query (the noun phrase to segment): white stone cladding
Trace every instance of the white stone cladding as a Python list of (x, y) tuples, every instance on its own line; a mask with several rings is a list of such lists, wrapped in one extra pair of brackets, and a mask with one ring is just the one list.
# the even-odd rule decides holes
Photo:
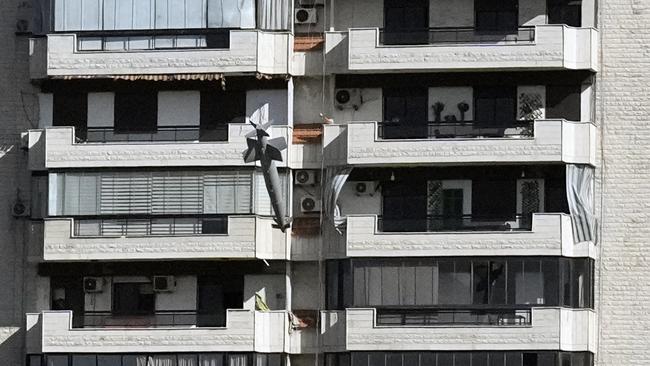
[(650, 42), (650, 2), (633, 0), (606, 0), (599, 2), (599, 27), (601, 31), (603, 67), (598, 75), (597, 106), (598, 122), (602, 131), (601, 160), (597, 174), (599, 187), (596, 201), (600, 203), (601, 235), (601, 261), (597, 271), (599, 279), (597, 302), (600, 320), (599, 352), (597, 362), (599, 366), (625, 365), (630, 366), (650, 364), (650, 283), (648, 245), (650, 238), (650, 164), (648, 159), (650, 142), (650, 97), (648, 92), (650, 60), (647, 53)]

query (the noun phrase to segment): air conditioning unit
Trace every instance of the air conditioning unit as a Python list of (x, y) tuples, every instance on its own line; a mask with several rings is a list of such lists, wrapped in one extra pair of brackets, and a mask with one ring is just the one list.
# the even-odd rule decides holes
[(22, 200), (18, 199), (13, 203), (13, 204), (11, 208), (12, 212), (13, 217), (26, 217), (30, 215), (29, 208)]
[(316, 184), (316, 171), (310, 170), (297, 170), (295, 174), (294, 181), (295, 185), (312, 185)]
[(174, 276), (153, 276), (153, 288), (154, 292), (171, 292), (175, 290), (176, 284)]
[(321, 201), (312, 197), (306, 196), (301, 198), (300, 202), (301, 212), (304, 213), (316, 213), (320, 212), (321, 206)]
[(358, 110), (362, 103), (362, 97), (360, 89), (337, 89), (335, 92), (335, 104), (336, 108), (340, 110), (347, 109), (351, 109)]
[(373, 196), (377, 189), (377, 182), (373, 181), (366, 181), (364, 182), (356, 182), (354, 185), (355, 192), (357, 196)]
[(297, 24), (317, 24), (317, 9), (311, 8), (296, 8), (294, 12), (294, 22)]
[(99, 293), (103, 291), (104, 281), (104, 279), (100, 277), (84, 277), (83, 280), (83, 289), (85, 293)]

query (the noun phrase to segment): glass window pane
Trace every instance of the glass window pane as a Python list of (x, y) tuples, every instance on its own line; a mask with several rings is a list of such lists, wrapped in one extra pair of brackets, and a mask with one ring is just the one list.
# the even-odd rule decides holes
[(522, 366), (522, 353), (520, 352), (507, 352), (506, 355), (506, 366)]
[(351, 366), (368, 366), (368, 363), (369, 353), (361, 352), (354, 352), (353, 354), (352, 352), (351, 362)]
[(454, 354), (450, 352), (442, 352), (438, 354), (437, 366), (454, 366), (454, 360), (453, 358)]
[(501, 352), (491, 352), (488, 354), (489, 360), (489, 366), (505, 366), (505, 353)]
[(28, 358), (28, 366), (41, 366), (42, 362), (42, 355), (29, 355)]
[(68, 366), (68, 356), (66, 355), (47, 355), (46, 358), (46, 366)]
[(488, 363), (488, 353), (484, 352), (476, 352), (472, 354), (472, 361), (471, 366), (489, 366)]
[(489, 263), (486, 261), (474, 261), (473, 264), (473, 304), (488, 304), (488, 292), (489, 284), (488, 267)]
[(420, 366), (420, 354), (416, 352), (408, 352), (410, 353), (405, 353), (403, 356), (403, 366)]
[(122, 366), (139, 366), (146, 365), (147, 363), (147, 356), (145, 355), (126, 355), (122, 356)]
[(558, 260), (542, 260), (542, 269), (544, 276), (544, 304), (548, 306), (558, 306), (559, 288), (559, 282), (560, 280), (558, 270)]
[(420, 358), (420, 366), (437, 366), (437, 364), (436, 359), (437, 361), (436, 353), (430, 352), (422, 352)]
[(180, 354), (177, 356), (178, 362), (178, 366), (198, 366), (198, 359), (197, 355), (193, 354)]
[(381, 275), (381, 305), (399, 305), (399, 295), (400, 291), (399, 280), (399, 266), (386, 263), (382, 266)]
[(368, 366), (385, 366), (386, 364), (386, 353), (382, 352), (371, 352), (373, 353), (369, 353), (368, 362)]
[(471, 366), (471, 353), (467, 352), (457, 352), (455, 355), (455, 359), (454, 366)]
[(386, 354), (386, 366), (402, 366), (402, 354), (400, 353), (395, 353), (391, 352)]
[(249, 355), (247, 354), (228, 354), (228, 366), (247, 366), (248, 364)]
[(96, 356), (94, 355), (73, 355), (72, 358), (72, 366), (96, 366)]
[(490, 262), (489, 285), (490, 283), (489, 296), (489, 303), (493, 305), (501, 305), (506, 303), (506, 275), (505, 270), (506, 266), (505, 262)]
[(423, 262), (421, 262), (415, 269), (415, 304), (420, 305), (432, 305), (437, 303), (437, 288), (437, 281), (433, 281), (437, 276), (437, 266)]
[(455, 290), (454, 295), (453, 304), (471, 304), (471, 262), (459, 260), (460, 261), (456, 261), (455, 269), (453, 286)]
[(453, 285), (454, 271), (454, 261), (440, 261), (438, 265), (439, 267), (439, 277), (438, 286), (439, 290), (438, 297), (439, 304), (452, 304), (453, 302), (455, 289)]
[(415, 271), (416, 267), (414, 262), (409, 261), (399, 268), (399, 273), (400, 305), (415, 305), (415, 282), (416, 278)]
[(220, 353), (214, 353), (210, 354), (200, 354), (199, 357), (199, 366), (223, 366), (224, 360), (224, 355)]
[(97, 366), (121, 366), (121, 356), (117, 355), (98, 355), (97, 358)]
[(363, 263), (357, 262), (353, 262), (354, 266), (353, 275), (353, 285), (354, 289), (353, 302), (355, 306), (364, 306), (368, 304), (367, 298), (365, 274), (366, 274), (365, 266), (363, 266)]

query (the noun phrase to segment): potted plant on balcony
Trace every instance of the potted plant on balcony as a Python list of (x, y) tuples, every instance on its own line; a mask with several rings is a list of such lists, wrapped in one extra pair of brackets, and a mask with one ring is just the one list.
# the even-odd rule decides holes
[(439, 101), (435, 103), (434, 104), (432, 107), (434, 114), (434, 121), (438, 123), (441, 122), (441, 114), (445, 107), (445, 104)]
[(465, 122), (465, 114), (469, 109), (469, 104), (464, 101), (458, 103), (457, 107), (460, 113), (460, 119), (461, 123), (464, 122)]

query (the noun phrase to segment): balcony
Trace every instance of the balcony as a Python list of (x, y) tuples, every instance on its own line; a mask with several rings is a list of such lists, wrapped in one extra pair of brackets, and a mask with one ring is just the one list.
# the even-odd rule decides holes
[(393, 257), (462, 256), (466, 255), (485, 256), (515, 256), (519, 255), (540, 256), (596, 257), (596, 251), (593, 243), (574, 244), (571, 218), (568, 214), (550, 213), (533, 214), (529, 227), (519, 220), (492, 220), (493, 225), (487, 228), (484, 219), (480, 227), (470, 223), (463, 227), (456, 227), (450, 230), (445, 230), (422, 232), (386, 232), (381, 230), (381, 218), (375, 215), (350, 215), (347, 219), (347, 229), (343, 235), (328, 233), (330, 246), (328, 250), (331, 256), (354, 257)]
[(502, 127), (478, 128), (471, 124), (462, 125), (458, 124), (424, 125), (422, 131), (427, 138), (404, 138), (401, 131), (394, 126), (371, 122), (352, 122), (345, 125), (326, 125), (324, 133), (326, 165), (376, 166), (394, 164), (424, 164), (469, 163), (558, 163), (595, 164), (596, 128), (592, 123), (578, 122), (571, 122), (563, 120), (535, 120), (532, 129), (524, 127)]
[[(336, 58), (347, 57), (346, 61), (337, 59), (331, 61), (332, 66), (343, 65), (337, 72), (370, 72), (374, 71), (391, 72), (420, 71), (503, 70), (559, 70), (563, 69), (598, 71), (598, 31), (591, 28), (575, 28), (564, 25), (537, 25), (530, 27), (523, 27), (512, 33), (499, 35), (481, 33), (472, 28), (431, 28), (428, 32), (424, 32), (416, 44), (395, 44), (391, 40), (395, 35), (385, 33), (377, 28), (362, 28), (350, 29), (347, 36), (347, 53), (334, 51), (332, 55)], [(337, 45), (345, 47), (344, 39), (336, 34), (331, 34), (327, 37), (329, 42), (328, 49), (335, 50)]]
[(253, 30), (232, 30), (227, 34), (220, 33), (203, 36), (208, 30), (195, 30), (117, 31), (62, 33), (49, 34), (46, 38), (33, 38), (31, 46), (30, 71), (32, 79), (48, 78), (101, 77), (115, 77), (133, 75), (185, 74), (241, 74), (246, 73), (289, 74), (289, 58), (292, 53), (293, 36), (286, 32), (269, 32)]
[[(227, 125), (227, 138), (222, 141), (201, 141), (198, 130), (161, 130), (154, 134), (119, 134), (103, 129), (88, 129), (86, 142), (76, 136), (74, 127), (54, 127), (38, 130), (29, 130), (28, 135), (29, 161), (31, 170), (43, 170), (57, 168), (98, 168), (143, 167), (202, 166), (254, 166), (243, 162), (242, 153), (247, 147), (245, 135), (253, 131), (253, 126), (241, 123), (235, 123)], [(272, 126), (269, 132), (272, 137), (285, 137), (286, 141), (290, 141), (290, 128), (286, 126)], [(287, 166), (286, 149), (283, 153), (283, 162), (279, 162), (278, 166)]]
[(273, 220), (265, 217), (251, 216), (214, 217), (123, 218), (95, 219), (51, 218), (45, 220), (43, 256), (44, 261), (130, 260), (199, 259), (230, 258), (251, 259), (258, 258), (272, 260), (286, 258), (286, 235), (272, 228)]
[(72, 311), (46, 311), (34, 314), (27, 314), (27, 330), (26, 335), (27, 353), (131, 353), (142, 352), (144, 346), (148, 352), (283, 352), (288, 319), (286, 311), (255, 312), (247, 310), (227, 310), (226, 327), (203, 328), (180, 323), (187, 323), (180, 320), (178, 324), (170, 324), (170, 315), (161, 315), (159, 324), (152, 323), (124, 326), (124, 323), (106, 324), (81, 328), (72, 328)]
[[(591, 310), (578, 310), (562, 308), (533, 308), (508, 311), (491, 311), (487, 310), (473, 311), (433, 311), (416, 314), (411, 312), (412, 316), (383, 313), (376, 309), (357, 309), (348, 309), (344, 312), (330, 312), (322, 329), (329, 348), (341, 351), (388, 351), (393, 350), (414, 351), (419, 350), (424, 351), (517, 350), (521, 349), (533, 350), (589, 351), (594, 353), (596, 349), (597, 325), (596, 314)], [(439, 321), (424, 322), (428, 315), (429, 320), (438, 319), (438, 315), (444, 313), (450, 321), (454, 315), (461, 321), (451, 324)], [(382, 324), (390, 321), (391, 325)]]

